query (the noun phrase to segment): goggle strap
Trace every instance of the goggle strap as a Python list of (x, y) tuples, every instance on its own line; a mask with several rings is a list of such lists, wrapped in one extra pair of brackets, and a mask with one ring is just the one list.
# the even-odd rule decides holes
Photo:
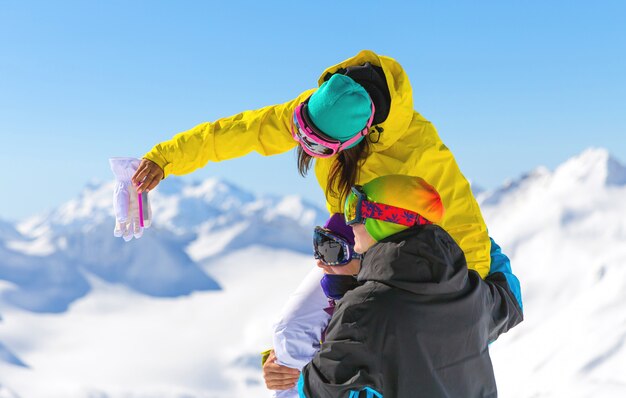
[(302, 103), (298, 105), (294, 111), (294, 117), (301, 119), (307, 126), (301, 126), (305, 132), (307, 128), (320, 139), (332, 145), (339, 145), (334, 149), (322, 143), (315, 143), (318, 145), (325, 147), (332, 151), (332, 153), (327, 155), (323, 154), (319, 154), (311, 149), (315, 155), (308, 153), (313, 156), (324, 157), (331, 156), (341, 151), (344, 147), (349, 146), (363, 137), (367, 136), (372, 126), (375, 113), (375, 106), (370, 97), (371, 113), (370, 118), (363, 129), (358, 132), (355, 136), (344, 142), (330, 137), (322, 132), (309, 118), (307, 109), (310, 96)]
[(361, 200), (361, 218), (370, 218), (402, 225), (409, 227), (420, 225), (433, 224), (431, 222), (416, 212), (386, 204), (379, 204), (365, 200)]

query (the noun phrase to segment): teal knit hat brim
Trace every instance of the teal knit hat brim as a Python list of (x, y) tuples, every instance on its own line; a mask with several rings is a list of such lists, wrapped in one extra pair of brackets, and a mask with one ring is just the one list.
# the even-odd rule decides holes
[[(371, 100), (366, 90), (359, 84), (349, 77), (339, 74), (334, 74), (328, 81), (324, 82), (310, 98), (307, 107), (309, 117), (316, 127), (331, 138), (344, 142), (355, 136), (366, 126), (372, 111)], [(361, 140), (351, 146), (357, 145)]]

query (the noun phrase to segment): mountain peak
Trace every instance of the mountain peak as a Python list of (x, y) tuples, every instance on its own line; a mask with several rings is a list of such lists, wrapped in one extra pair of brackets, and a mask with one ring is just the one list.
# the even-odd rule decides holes
[(515, 179), (508, 180), (499, 188), (493, 191), (479, 193), (477, 197), (481, 205), (496, 205), (506, 198), (522, 195), (539, 195), (539, 192), (551, 192), (558, 195), (575, 196), (583, 192), (601, 192), (604, 188), (612, 186), (626, 186), (626, 167), (610, 155), (609, 151), (604, 148), (589, 148), (562, 163), (553, 171), (541, 166)]
[(201, 198), (208, 202), (215, 200), (219, 200), (226, 197), (236, 198), (238, 202), (244, 203), (255, 200), (255, 195), (231, 183), (215, 177), (214, 177), (199, 181), (195, 181), (184, 188), (183, 191), (184, 196), (197, 198)]
[(572, 182), (597, 186), (619, 186), (626, 185), (626, 168), (621, 163), (611, 156), (608, 150), (604, 148), (588, 148), (580, 154), (566, 161), (555, 170), (555, 178), (560, 180), (564, 179)]

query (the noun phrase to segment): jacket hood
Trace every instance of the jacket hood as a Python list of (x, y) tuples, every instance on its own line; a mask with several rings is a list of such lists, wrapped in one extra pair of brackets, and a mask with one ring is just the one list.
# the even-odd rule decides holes
[(363, 50), (355, 56), (328, 68), (324, 71), (319, 79), (318, 84), (320, 85), (331, 75), (353, 66), (369, 64), (382, 68), (388, 88), (391, 101), (389, 112), (385, 120), (375, 125), (370, 134), (377, 138), (372, 139), (373, 144), (372, 148), (374, 152), (385, 150), (395, 143), (406, 131), (413, 117), (413, 104), (412, 89), (408, 77), (399, 63), (390, 57), (380, 56), (370, 50)]
[(468, 284), (468, 270), (463, 252), (446, 231), (436, 225), (426, 225), (413, 227), (391, 236), (379, 242), (370, 248), (362, 260), (362, 267), (357, 279), (361, 282), (375, 281), (417, 294), (426, 295), (447, 294), (457, 292), (463, 289)]

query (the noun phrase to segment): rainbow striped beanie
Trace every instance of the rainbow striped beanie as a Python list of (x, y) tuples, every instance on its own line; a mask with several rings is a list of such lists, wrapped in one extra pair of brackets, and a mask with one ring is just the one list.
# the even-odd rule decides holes
[[(433, 223), (439, 223), (444, 215), (444, 207), (439, 194), (432, 186), (419, 177), (403, 175), (386, 175), (373, 180), (362, 186), (368, 200), (376, 203), (385, 204), (406, 209), (416, 212)], [(368, 233), (377, 241), (409, 228), (408, 227), (390, 222), (367, 218), (365, 224)]]

